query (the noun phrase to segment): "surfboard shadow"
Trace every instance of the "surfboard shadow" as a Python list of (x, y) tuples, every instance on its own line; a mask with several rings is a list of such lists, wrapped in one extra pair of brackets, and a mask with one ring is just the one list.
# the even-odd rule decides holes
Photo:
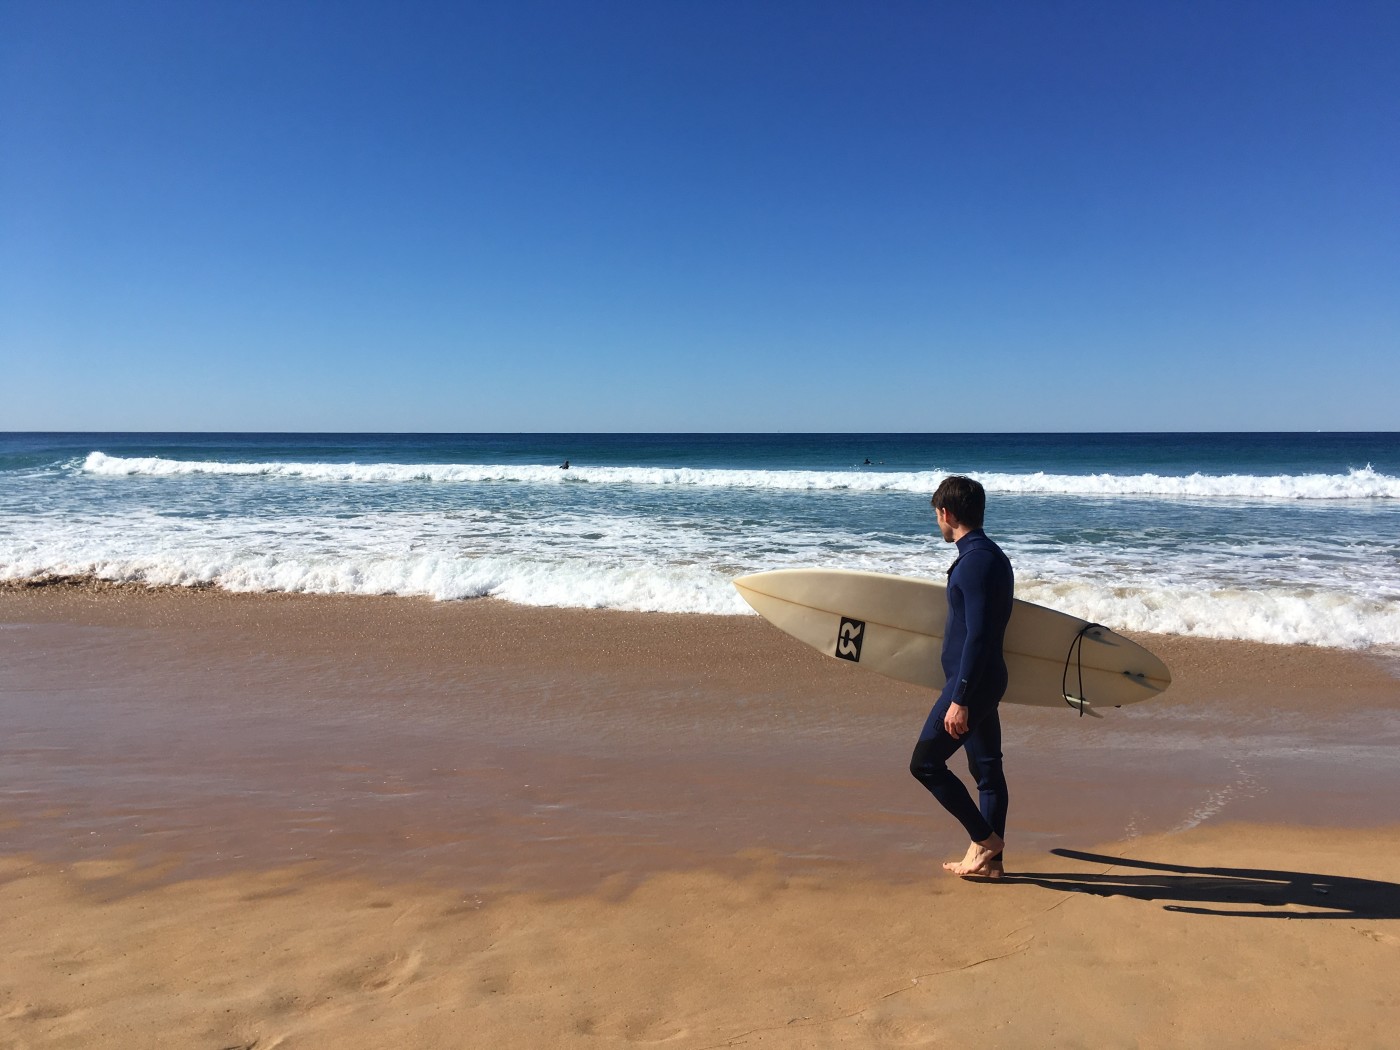
[(1054, 848), (1053, 855), (1114, 869), (1103, 873), (1063, 872), (1008, 872), (1001, 882), (1038, 885), (1053, 890), (1166, 902), (1163, 910), (1205, 915), (1286, 919), (1400, 919), (1400, 885), (1377, 880), (1282, 870), (1219, 867), (1194, 867)]

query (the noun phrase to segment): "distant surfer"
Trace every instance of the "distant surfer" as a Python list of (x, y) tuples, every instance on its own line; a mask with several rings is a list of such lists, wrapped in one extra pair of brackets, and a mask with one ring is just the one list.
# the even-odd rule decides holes
[(567, 459), (560, 465), (560, 469), (565, 470), (570, 470), (570, 463)]
[[(963, 826), (971, 841), (964, 859), (942, 865), (947, 871), (960, 876), (1002, 877), (1004, 871), (1002, 855), (1009, 795), (1003, 769), (998, 705), (1007, 687), (1008, 675), (1001, 646), (1012, 609), (1013, 570), (1004, 552), (982, 531), (986, 498), (982, 484), (962, 476), (948, 476), (940, 483), (931, 500), (943, 540), (957, 545), (958, 555), (948, 573), (947, 590), (948, 611), (941, 660), (947, 682), (929, 715), (912, 756), (909, 770)], [(975, 804), (961, 780), (947, 768), (946, 762), (960, 748), (965, 748), (970, 772), (978, 787), (981, 806)]]

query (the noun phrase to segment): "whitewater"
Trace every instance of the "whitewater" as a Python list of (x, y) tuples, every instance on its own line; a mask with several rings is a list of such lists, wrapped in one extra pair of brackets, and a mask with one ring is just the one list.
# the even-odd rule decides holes
[(416, 436), (120, 435), (97, 443), (91, 435), (0, 436), (0, 582), (86, 577), (156, 586), (212, 586), (232, 591), (418, 596), (447, 601), (489, 597), (529, 605), (715, 615), (750, 614), (729, 583), (737, 575), (772, 568), (828, 565), (941, 579), (953, 553), (935, 534), (928, 495), (946, 472), (967, 472), (988, 486), (989, 528), (1016, 564), (1018, 596), (1125, 630), (1400, 652), (1400, 449), (1392, 436), (1318, 440), (1205, 436), (745, 436)]
[[(167, 459), (114, 457), (95, 450), (83, 460), (83, 471), (105, 475), (215, 475), (276, 477), (328, 482), (395, 483), (422, 482), (470, 484), (496, 483), (696, 486), (712, 488), (927, 493), (951, 470), (936, 469), (914, 472), (764, 470), (583, 466), (484, 464), (478, 465), (180, 461)], [(1342, 474), (1206, 476), (1198, 472), (1182, 477), (1142, 474), (1127, 476), (1109, 475), (1010, 474), (968, 471), (990, 491), (1003, 493), (1261, 499), (1400, 499), (1400, 478), (1379, 474), (1368, 465)]]

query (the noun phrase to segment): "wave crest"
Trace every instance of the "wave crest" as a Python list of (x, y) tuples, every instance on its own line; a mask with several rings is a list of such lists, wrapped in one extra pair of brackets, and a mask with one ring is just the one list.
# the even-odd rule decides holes
[[(110, 476), (156, 476), (211, 475), (282, 478), (329, 483), (409, 484), (413, 483), (484, 484), (494, 483), (688, 486), (726, 489), (929, 493), (949, 471), (875, 472), (859, 470), (751, 470), (718, 468), (577, 466), (567, 471), (548, 465), (476, 464), (433, 464), (187, 461), (152, 457), (117, 457), (93, 450), (81, 465), (85, 473)], [(1146, 473), (1132, 475), (969, 472), (990, 491), (1009, 494), (1271, 500), (1400, 500), (1400, 478), (1377, 472), (1369, 465), (1340, 474), (1220, 475), (1193, 474), (1181, 477)]]

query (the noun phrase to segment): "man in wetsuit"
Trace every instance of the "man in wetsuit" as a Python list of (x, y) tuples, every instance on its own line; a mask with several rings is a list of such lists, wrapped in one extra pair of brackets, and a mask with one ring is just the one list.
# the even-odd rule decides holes
[[(947, 593), (948, 609), (941, 660), (947, 682), (927, 719), (911, 760), (910, 771), (963, 826), (972, 841), (962, 861), (944, 863), (944, 869), (961, 876), (1000, 877), (1004, 872), (1002, 857), (1008, 801), (1007, 787), (1002, 766), (1001, 735), (998, 706), (1007, 686), (1007, 671), (1001, 647), (1012, 607), (1013, 571), (1007, 556), (982, 530), (986, 493), (980, 483), (962, 476), (945, 477), (931, 499), (944, 541), (956, 543), (959, 553), (948, 573)], [(980, 805), (974, 804), (962, 781), (946, 767), (947, 760), (961, 747), (965, 748), (970, 772), (979, 789)]]

